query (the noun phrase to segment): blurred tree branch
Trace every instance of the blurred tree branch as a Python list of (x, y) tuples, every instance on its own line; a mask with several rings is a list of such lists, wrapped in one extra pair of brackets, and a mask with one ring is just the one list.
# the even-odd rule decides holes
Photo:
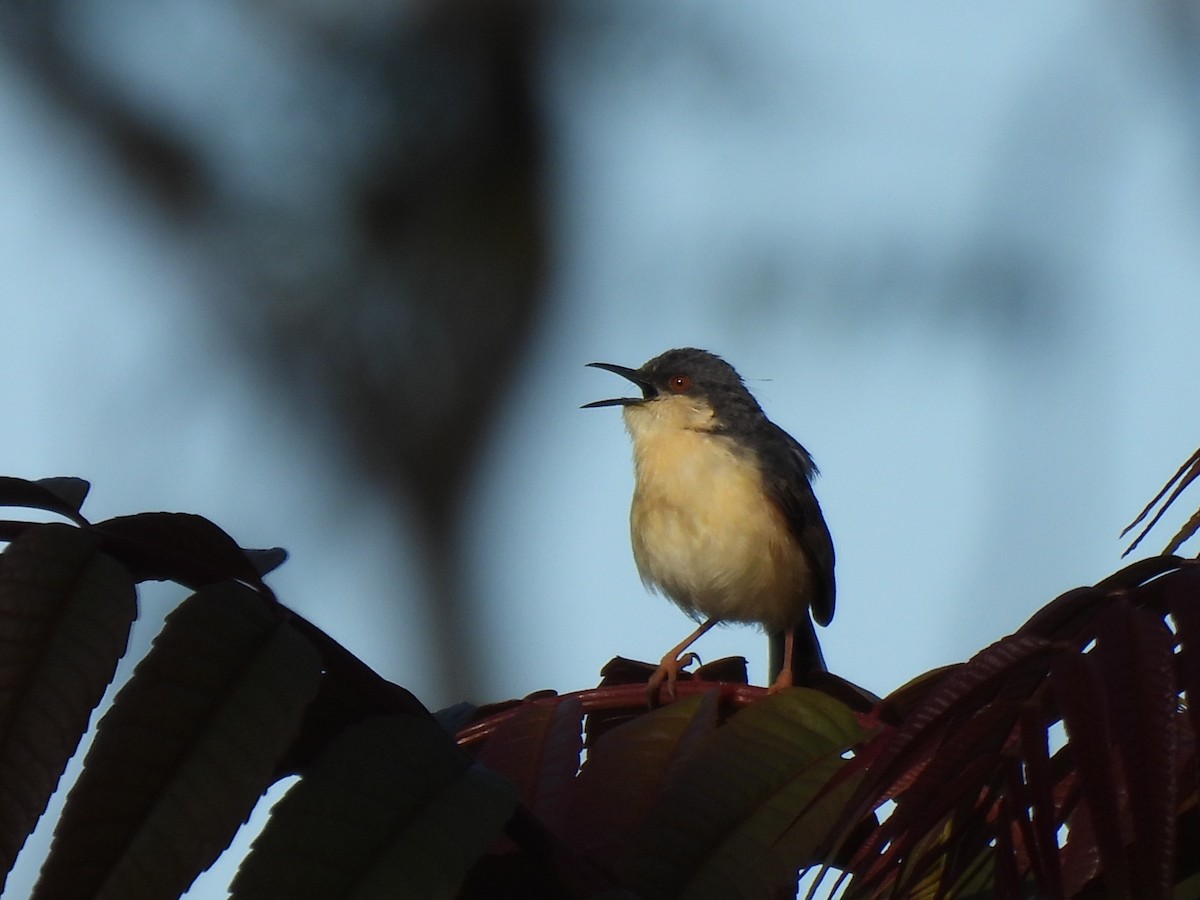
[[(243, 349), (318, 434), (334, 432), (350, 457), (398, 506), (410, 502), (425, 533), (430, 621), (436, 623), (444, 670), (438, 676), (452, 697), (470, 694), (480, 648), (461, 583), (457, 527), (466, 483), (537, 314), (546, 264), (542, 117), (533, 86), (540, 8), (533, 2), (460, 0), (448, 3), (364, 5), (321, 11), (302, 4), (264, 3), (192, 10), (183, 3), (154, 8), (135, 3), (104, 10), (105, 24), (128, 43), (120, 53), (89, 29), (88, 8), (66, 3), (9, 3), (0, 15), (0, 38), (57, 108), (87, 126), (179, 239), (199, 248), (202, 259), (234, 293), (214, 300), (214, 310)], [(148, 79), (135, 63), (151, 37), (160, 59), (212, 59), (189, 76), (200, 82), (201, 106), (189, 105), (167, 76)], [(213, 15), (210, 34), (153, 28), (171, 8), (178, 17)], [(249, 33), (251, 55), (224, 57), (224, 41), (236, 47)], [(213, 133), (213, 120), (233, 123), (229, 133)]]

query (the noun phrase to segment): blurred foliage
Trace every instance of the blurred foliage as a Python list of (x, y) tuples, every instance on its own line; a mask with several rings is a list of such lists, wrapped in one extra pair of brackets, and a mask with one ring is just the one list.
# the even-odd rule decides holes
[[(444, 681), (456, 696), (470, 691), (482, 650), (460, 577), (459, 516), (470, 475), (540, 310), (547, 259), (542, 112), (533, 80), (542, 10), (534, 0), (404, 2), (328, 7), (310, 4), (216, 3), (200, 15), (185, 2), (94, 7), (53, 1), (7, 5), (0, 19), (0, 38), (57, 107), (91, 130), (164, 226), (197, 256), (217, 290), (210, 291), (215, 319), (315, 436), (336, 435), (336, 446), (399, 508), (414, 512), (427, 565), (425, 591)], [(186, 26), (198, 14), (204, 27)]]
[(164, 578), (192, 588), (104, 714), (60, 815), (34, 898), (176, 898), (222, 854), (269, 786), (287, 775), (300, 777), (275, 807), (230, 887), (232, 898), (437, 897), (775, 898), (794, 895), (800, 873), (815, 870), (814, 895), (851, 897), (1197, 897), (1200, 871), (1196, 741), (1200, 715), (1187, 701), (1200, 689), (1200, 564), (1164, 555), (1139, 561), (1094, 586), (1069, 591), (967, 662), (925, 674), (881, 700), (838, 679), (772, 694), (744, 683), (744, 664), (713, 663), (678, 683), (675, 703), (647, 709), (642, 664), (614, 660), (599, 688), (475, 708), (463, 703), (432, 716), (408, 691), (381, 678), (346, 649), (275, 599), (262, 576), (285, 559), (282, 550), (246, 551), (213, 523), (192, 514), (147, 513), (92, 523), (81, 512), (88, 485), (79, 479), (0, 479), (0, 505), (55, 513), (68, 522), (0, 521), (0, 737), (0, 866), (5, 875), (43, 812), (126, 650), (139, 581)]

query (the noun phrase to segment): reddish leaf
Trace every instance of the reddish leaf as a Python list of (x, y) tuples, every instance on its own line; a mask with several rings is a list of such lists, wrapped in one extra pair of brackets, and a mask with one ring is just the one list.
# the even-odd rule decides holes
[(570, 785), (578, 769), (582, 744), (582, 706), (577, 698), (557, 699), (531, 702), (523, 705), (514, 716), (497, 728), (477, 755), (479, 763), (504, 776), (517, 785), (522, 803), (550, 827), (560, 834), (565, 827)]
[[(1123, 556), (1131, 553), (1161, 518), (1187, 486), (1200, 475), (1200, 450), (1197, 450), (1181, 467), (1139, 514), (1121, 533), (1122, 538), (1146, 518), (1152, 508), (1158, 504), (1172, 487), (1176, 485), (1170, 496), (1125, 551)], [(1168, 553), (1175, 549), (1195, 531), (1187, 531), (1187, 525), (1184, 530), (1177, 534)]]
[(1163, 550), (1164, 554), (1175, 554), (1182, 545), (1200, 530), (1200, 509), (1199, 509), (1189, 517), (1171, 539)]
[[(884, 844), (890, 845), (879, 863), (905, 857), (913, 847), (928, 835), (940, 830), (947, 816), (965, 802), (970, 810), (978, 805), (981, 786), (1000, 781), (1002, 761), (1000, 753), (1011, 733), (1020, 708), (1015, 702), (989, 704), (948, 735), (909, 788), (898, 797), (895, 811), (878, 829), (873, 846), (864, 847), (863, 852), (877, 853)], [(951, 878), (957, 878), (958, 873), (950, 872)]]
[(1137, 896), (1148, 900), (1171, 895), (1178, 798), (1176, 772), (1177, 745), (1176, 730), (1177, 692), (1174, 679), (1175, 667), (1173, 638), (1158, 616), (1120, 602), (1098, 621), (1096, 656), (1104, 679), (1112, 724), (1124, 763), (1136, 838), (1135, 855), (1139, 865), (1134, 869)]
[(1166, 607), (1174, 621), (1179, 641), (1178, 670), (1181, 690), (1185, 692), (1187, 700), (1187, 710), (1193, 734), (1200, 735), (1200, 568), (1193, 565), (1165, 578)]
[(1169, 556), (1155, 556), (1135, 562), (1097, 582), (1095, 588), (1106, 593), (1131, 590), (1153, 580), (1163, 574), (1179, 567), (1182, 561), (1177, 558)]
[(1061, 712), (1080, 777), (1080, 785), (1090, 813), (1090, 819), (1111, 896), (1130, 896), (1130, 880), (1120, 827), (1119, 784), (1112, 753), (1115, 742), (1111, 729), (1103, 682), (1092, 657), (1071, 654), (1064, 656), (1051, 674), (1054, 696)]
[[(921, 809), (919, 803), (908, 803), (909, 811), (907, 827), (901, 822), (893, 823), (894, 814), (879, 825), (878, 836), (892, 840), (886, 845), (879, 841), (868, 859), (873, 861), (853, 883), (852, 897), (873, 896), (884, 886), (896, 881), (903, 888), (910, 888), (933, 872), (938, 872), (942, 890), (965, 876), (962, 866), (972, 863), (987, 846), (996, 831), (988, 823), (997, 766), (996, 758), (985, 758), (968, 761), (947, 780), (939, 784), (940, 790), (929, 800), (929, 809)], [(906, 795), (902, 795), (897, 812), (905, 805)], [(910, 811), (913, 806), (919, 807), (915, 815)], [(862, 866), (864, 861), (856, 860), (856, 866)]]
[[(1069, 897), (1076, 896), (1084, 887), (1098, 877), (1102, 869), (1101, 855), (1097, 838), (1092, 823), (1092, 813), (1086, 802), (1081, 800), (1068, 819), (1069, 830), (1066, 842), (1061, 853), (1061, 863), (1065, 893)], [(1115, 896), (1110, 889), (1109, 896)]]
[(1054, 782), (1050, 767), (1048, 736), (1049, 721), (1043, 708), (1028, 703), (1022, 710), (1019, 726), (1020, 745), (1028, 803), (1031, 808), (1030, 822), (1033, 836), (1028, 845), (1038, 884), (1049, 900), (1057, 900), (1064, 895), (1057, 840), (1058, 821), (1053, 792)]
[(88, 492), (89, 483), (81, 479), (64, 477), (34, 481), (8, 476), (0, 476), (0, 506), (40, 509), (61, 515), (80, 525), (86, 525), (87, 521), (80, 513), (80, 507)]
[(1062, 638), (1068, 640), (1077, 639), (1082, 626), (1090, 621), (1105, 601), (1105, 594), (1094, 587), (1081, 587), (1065, 592), (1037, 611), (1018, 629), (1017, 633), (1037, 635), (1047, 640)]
[[(725, 657), (699, 666), (694, 672), (682, 671), (676, 683), (676, 697), (695, 696), (708, 692), (719, 682), (722, 686), (722, 700), (734, 699), (733, 707), (738, 709), (762, 695), (764, 689), (747, 686), (747, 661), (741, 657)], [(589, 708), (585, 726), (585, 746), (590, 747), (609, 730), (635, 719), (647, 712), (644, 691), (643, 695), (629, 704), (605, 704), (599, 708)], [(633, 660), (618, 656), (609, 661), (601, 670), (602, 678), (598, 690), (609, 691), (621, 685), (644, 686), (657, 668), (657, 664)], [(734, 711), (729, 703), (723, 702), (719, 704), (719, 714), (726, 716)], [(731, 687), (738, 693), (734, 696), (728, 692)]]
[[(993, 868), (995, 897), (1024, 897), (1027, 892), (1023, 889), (1022, 877), (1015, 858), (1015, 849), (1009, 828), (1002, 827), (997, 830)], [(1003, 823), (1011, 820), (1015, 811), (1007, 801), (1001, 800), (1000, 821)]]
[(1100, 581), (1094, 586), (1077, 588), (1066, 592), (1034, 614), (1017, 632), (1023, 634), (1037, 634), (1049, 640), (1079, 640), (1083, 646), (1092, 638), (1087, 626), (1111, 601), (1112, 596), (1117, 593), (1132, 591), (1179, 567), (1181, 561), (1172, 557), (1158, 556), (1137, 561)]
[(1057, 651), (1044, 640), (1032, 635), (1015, 634), (1005, 638), (980, 652), (967, 663), (951, 671), (938, 682), (898, 729), (877, 735), (850, 764), (845, 774), (866, 772), (853, 800), (846, 805), (838, 822), (838, 831), (845, 835), (881, 804), (892, 797), (901, 785), (910, 783), (917, 772), (931, 759), (944, 738), (945, 730), (966, 719), (983, 704), (994, 698), (1014, 672), (1039, 672)]

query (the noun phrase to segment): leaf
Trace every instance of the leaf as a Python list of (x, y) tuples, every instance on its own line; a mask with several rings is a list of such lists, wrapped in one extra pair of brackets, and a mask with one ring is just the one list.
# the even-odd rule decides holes
[(648, 812), (659, 796), (670, 768), (694, 749), (699, 740), (716, 729), (718, 690), (693, 695), (646, 713), (605, 733), (590, 750), (573, 787), (568, 825), (571, 844), (605, 869), (610, 869), (634, 849), (634, 840)]
[(1124, 765), (1123, 770), (1127, 781), (1136, 838), (1134, 875), (1137, 895), (1146, 900), (1168, 896), (1171, 890), (1178, 800), (1176, 711), (1178, 706), (1173, 638), (1159, 617), (1123, 602), (1114, 605), (1098, 624), (1096, 656), (1102, 670), (1113, 727)]
[(1200, 508), (1190, 516), (1173, 536), (1164, 549), (1163, 554), (1175, 554), (1183, 544), (1200, 530)]
[(847, 772), (866, 771), (854, 800), (841, 811), (837, 829), (845, 834), (879, 805), (907, 788), (940, 747), (947, 731), (960, 725), (1002, 691), (1008, 690), (1015, 676), (1028, 680), (1043, 673), (1057, 650), (1040, 637), (1017, 632), (985, 648), (964, 664), (947, 672), (933, 682), (929, 691), (918, 703), (905, 698), (912, 711), (898, 728), (886, 730), (873, 739), (849, 765)]
[(1180, 686), (1188, 698), (1187, 711), (1193, 735), (1200, 735), (1200, 656), (1200, 569), (1191, 566), (1162, 579), (1166, 584), (1167, 608), (1175, 623), (1180, 645), (1179, 654), (1179, 670)]
[[(94, 524), (93, 529), (101, 538), (105, 551), (124, 563), (138, 580), (171, 580), (193, 589), (230, 580), (249, 585), (273, 601), (274, 595), (262, 580), (259, 568), (227, 533), (205, 518), (194, 514), (155, 512), (113, 518)], [(276, 550), (259, 562), (268, 565), (284, 551)]]
[(1103, 683), (1093, 655), (1072, 655), (1065, 655), (1052, 672), (1053, 695), (1061, 710), (1073, 757), (1079, 772), (1081, 786), (1102, 865), (1115, 896), (1130, 896), (1129, 873), (1119, 825), (1121, 819), (1119, 795), (1120, 787), (1111, 751), (1114, 741), (1103, 691)]
[[(1174, 489), (1158, 511), (1128, 547), (1122, 555), (1127, 555), (1134, 550), (1145, 536), (1149, 533), (1187, 486), (1200, 475), (1200, 450), (1197, 450), (1181, 467), (1139, 514), (1121, 533), (1122, 538), (1147, 517), (1150, 512), (1175, 484)], [(1175, 537), (1165, 553), (1171, 553), (1194, 532), (1194, 528), (1189, 529), (1193, 518)]]
[(1036, 634), (1048, 640), (1079, 640), (1082, 636), (1082, 644), (1091, 640), (1090, 623), (1110, 602), (1112, 593), (1145, 588), (1147, 583), (1170, 571), (1178, 568), (1181, 561), (1169, 556), (1156, 556), (1136, 561), (1089, 587), (1082, 587), (1067, 591), (1038, 611), (1018, 630), (1017, 634)]
[(828, 809), (809, 810), (817, 797), (845, 800), (821, 792), (830, 778), (845, 762), (841, 754), (861, 740), (862, 732), (851, 709), (819, 692), (798, 688), (774, 694), (744, 709), (698, 744), (679, 764), (647, 820), (638, 844), (641, 851), (618, 872), (623, 884), (646, 898), (671, 897), (708, 898), (769, 897), (789, 884), (797, 868), (815, 862), (811, 855), (828, 837)]
[(1048, 734), (1050, 717), (1045, 710), (1032, 704), (1026, 704), (1021, 713), (1019, 735), (1025, 783), (1031, 815), (1030, 825), (1033, 833), (1032, 845), (1028, 848), (1038, 883), (1051, 900), (1065, 896), (1056, 834), (1058, 824), (1053, 793), (1053, 779), (1050, 766)]
[(412, 716), (379, 716), (361, 721), (334, 738), (301, 779), (272, 810), (271, 817), (233, 882), (231, 900), (286, 897), (290, 900), (365, 900), (369, 898), (420, 898), (424, 900), (453, 897), (469, 867), (498, 834), (516, 806), (516, 787), (502, 778), (474, 765), (432, 719)]
[(80, 525), (87, 525), (87, 520), (80, 514), (80, 508), (91, 486), (82, 479), (66, 477), (50, 478), (34, 481), (8, 476), (0, 476), (0, 506), (40, 509), (61, 515)]
[[(862, 884), (869, 887), (897, 874), (896, 861), (907, 859), (917, 872), (924, 872), (935, 864), (928, 856), (944, 857), (950, 840), (963, 843), (968, 828), (980, 825), (989, 805), (981, 799), (981, 792), (990, 789), (999, 778), (1003, 760), (1001, 752), (1020, 713), (1020, 705), (1013, 701), (1001, 701), (982, 705), (975, 714), (942, 737), (942, 743), (918, 772), (910, 785), (898, 798), (894, 813), (883, 822), (863, 849), (864, 856), (870, 851), (876, 862), (864, 873)], [(921, 853), (916, 849), (929, 835), (944, 832), (947, 839)], [(936, 866), (945, 870), (951, 882), (961, 875), (952, 865), (939, 860)], [(960, 863), (966, 859), (952, 851)]]
[(0, 825), (0, 887), (7, 875), (19, 850), (38, 820), (114, 674), (119, 659), (124, 655), (137, 607), (133, 580), (119, 564), (95, 550), (96, 541), (78, 527), (54, 523), (33, 526), (0, 556)]
[(220, 854), (273, 779), (274, 764), (292, 740), (321, 677), (321, 656), (261, 597), (242, 585), (227, 583), (200, 590), (176, 609), (101, 723), (77, 784), (69, 795), (34, 897), (49, 900), (97, 899), (136, 900), (177, 896)]
[(301, 773), (334, 737), (356, 722), (373, 716), (400, 714), (429, 718), (431, 714), (409, 691), (383, 678), (322, 630), (291, 610), (286, 610), (288, 622), (318, 650), (325, 673), (315, 697), (306, 709), (299, 731), (288, 750), (277, 762), (276, 777)]
[(242, 552), (249, 560), (254, 569), (260, 576), (264, 576), (282, 565), (289, 558), (286, 550), (282, 548), (252, 549), (242, 548)]
[(569, 790), (578, 769), (582, 747), (582, 707), (578, 698), (528, 702), (494, 731), (476, 757), (480, 764), (513, 782), (517, 786), (521, 802), (549, 827), (560, 834), (565, 827)]

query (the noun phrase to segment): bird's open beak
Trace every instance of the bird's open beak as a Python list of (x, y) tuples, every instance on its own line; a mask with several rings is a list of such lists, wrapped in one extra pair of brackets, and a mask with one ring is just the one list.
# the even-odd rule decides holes
[(589, 363), (588, 366), (603, 369), (619, 375), (636, 384), (643, 392), (643, 397), (627, 398), (613, 398), (584, 404), (581, 408), (592, 408), (612, 406), (625, 406), (639, 404), (655, 396), (656, 392), (652, 383), (640, 374), (638, 370), (614, 364), (604, 363)]

